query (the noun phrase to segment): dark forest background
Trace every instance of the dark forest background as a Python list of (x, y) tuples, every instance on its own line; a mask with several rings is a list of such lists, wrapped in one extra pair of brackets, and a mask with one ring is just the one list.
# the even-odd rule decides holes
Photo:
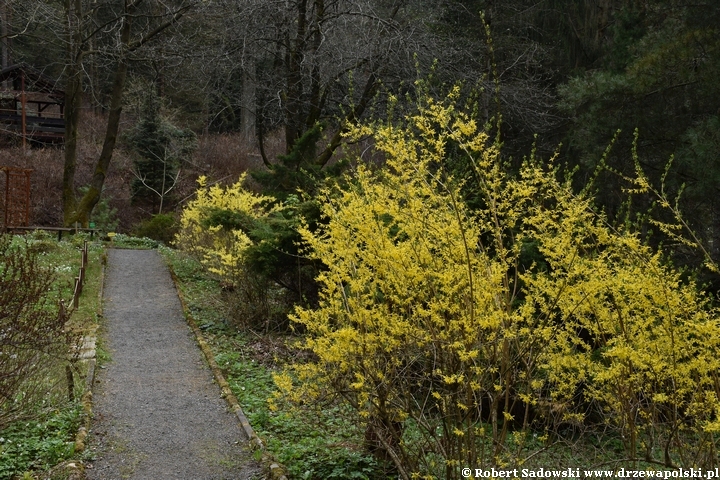
[[(344, 144), (341, 133), (351, 122), (386, 115), (388, 95), (410, 104), (419, 78), (439, 96), (459, 82), (476, 107), (477, 119), (498, 130), (507, 164), (516, 166), (534, 149), (541, 157), (558, 153), (581, 189), (592, 179), (597, 201), (612, 221), (639, 221), (654, 208), (650, 199), (638, 197), (629, 206), (621, 175), (634, 172), (633, 151), (647, 175), (673, 199), (682, 191), (678, 206), (715, 261), (720, 260), (720, 81), (720, 3), (713, 1), (668, 0), (288, 0), (173, 0), (162, 2), (151, 0), (5, 0), (0, 7), (3, 67), (26, 62), (66, 91), (66, 146), (43, 149), (39, 144), (21, 154), (17, 140), (7, 135), (0, 163), (34, 168), (33, 223), (46, 225), (91, 220), (129, 231), (156, 215), (177, 211), (192, 193), (199, 174), (222, 183), (234, 181), (242, 170), (255, 170), (256, 188), (283, 198), (297, 188), (311, 189), (318, 179), (339, 174), (352, 147)], [(703, 259), (668, 242), (679, 265), (697, 266)], [(68, 176), (68, 164), (77, 169)]]

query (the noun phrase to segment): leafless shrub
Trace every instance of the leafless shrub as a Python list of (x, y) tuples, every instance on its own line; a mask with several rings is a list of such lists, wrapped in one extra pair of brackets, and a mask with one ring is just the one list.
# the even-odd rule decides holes
[(0, 429), (12, 422), (29, 414), (39, 395), (45, 392), (44, 372), (67, 359), (69, 339), (64, 329), (68, 315), (52, 295), (53, 272), (39, 264), (36, 251), (7, 235), (1, 235), (0, 240)]
[(229, 308), (227, 313), (230, 323), (241, 330), (247, 330), (260, 331), (266, 334), (270, 332), (283, 332), (288, 331), (288, 313), (293, 307), (292, 299), (287, 292), (275, 284), (268, 278), (249, 269), (244, 269), (237, 273), (231, 283), (223, 285), (223, 299)]
[[(240, 174), (250, 169), (262, 167), (262, 160), (256, 145), (247, 141), (242, 134), (207, 134), (199, 137), (199, 145), (193, 161), (199, 172), (212, 178), (218, 179), (227, 176), (231, 177), (231, 181), (236, 181)], [(279, 154), (284, 153), (285, 148), (282, 131), (267, 136), (265, 147), (269, 157), (273, 158)]]
[[(205, 134), (198, 137), (198, 147), (190, 161), (185, 162), (176, 190), (179, 201), (174, 207), (179, 210), (188, 198), (192, 198), (197, 187), (196, 179), (201, 175), (208, 177), (210, 183), (215, 182), (222, 184), (229, 184), (235, 182), (244, 171), (264, 168), (261, 157), (256, 145), (250, 142), (240, 133), (224, 133), (222, 134)], [(265, 147), (266, 153), (271, 159), (285, 152), (283, 132), (278, 131), (266, 137)]]

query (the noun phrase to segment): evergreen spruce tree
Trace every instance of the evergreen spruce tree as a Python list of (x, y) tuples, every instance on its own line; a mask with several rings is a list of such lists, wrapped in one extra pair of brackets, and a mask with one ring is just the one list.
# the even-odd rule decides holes
[(168, 198), (177, 180), (181, 163), (195, 148), (196, 138), (193, 132), (176, 127), (161, 115), (161, 100), (153, 89), (148, 89), (142, 100), (140, 118), (137, 124), (127, 136), (127, 141), (134, 154), (134, 170), (135, 178), (131, 184), (133, 202), (149, 202), (154, 213), (162, 213), (164, 203)]

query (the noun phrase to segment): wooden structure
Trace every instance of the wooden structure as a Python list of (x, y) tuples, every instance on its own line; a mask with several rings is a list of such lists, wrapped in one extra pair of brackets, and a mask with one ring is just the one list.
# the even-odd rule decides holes
[(25, 227), (29, 225), (30, 213), (30, 177), (32, 170), (13, 167), (0, 167), (0, 172), (4, 172), (5, 178), (3, 183), (4, 191), (2, 197), (2, 212), (3, 230), (13, 229), (11, 227)]
[(57, 233), (57, 240), (61, 242), (63, 233), (74, 233), (83, 232), (90, 233), (91, 240), (99, 230), (95, 228), (54, 227), (48, 226), (9, 226), (6, 230), (10, 232), (20, 233), (27, 232), (31, 232), (39, 230)]
[(6, 68), (0, 71), (0, 130), (7, 134), (21, 137), (24, 147), (28, 140), (43, 143), (63, 143), (65, 130), (64, 108), (65, 96), (64, 91), (57, 88), (56, 82), (26, 64), (18, 64)]

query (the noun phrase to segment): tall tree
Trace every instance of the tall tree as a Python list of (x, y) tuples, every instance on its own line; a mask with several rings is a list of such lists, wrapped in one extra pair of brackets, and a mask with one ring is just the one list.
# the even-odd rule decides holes
[[(148, 2), (125, 0), (111, 1), (101, 4), (84, 5), (83, 0), (66, 0), (65, 12), (68, 23), (66, 33), (67, 38), (66, 139), (63, 185), (63, 211), (65, 224), (88, 223), (90, 214), (99, 199), (116, 144), (122, 109), (122, 99), (132, 54), (139, 50), (160, 34), (174, 26), (178, 20), (196, 5), (197, 0), (181, 0), (177, 2)], [(84, 62), (89, 56), (105, 54), (115, 65), (109, 97), (109, 113), (102, 151), (99, 155), (89, 187), (80, 200), (75, 197), (74, 180), (77, 158), (78, 123), (82, 101), (83, 83), (85, 73)], [(106, 51), (90, 50), (102, 32), (103, 40), (112, 40), (105, 44)]]

